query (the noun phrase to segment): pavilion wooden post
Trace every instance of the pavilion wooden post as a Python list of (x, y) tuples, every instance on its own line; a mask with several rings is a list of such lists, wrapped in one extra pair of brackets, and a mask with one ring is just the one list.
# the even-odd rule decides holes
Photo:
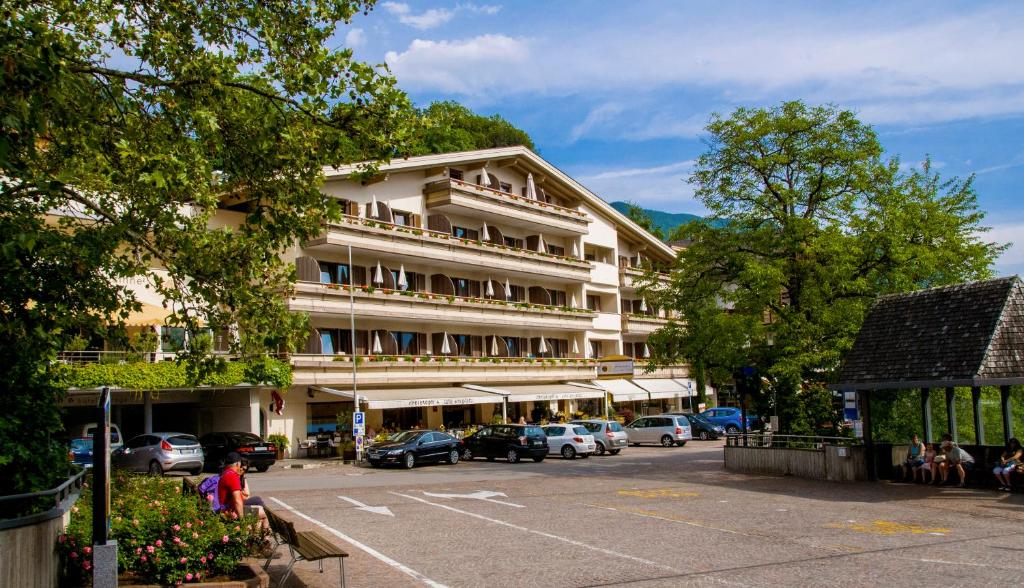
[(956, 421), (955, 400), (955, 387), (947, 387), (945, 391), (946, 409), (949, 432), (952, 436), (954, 442), (958, 442), (959, 440)]
[(925, 387), (920, 389), (921, 399), (920, 397), (921, 412), (921, 416), (923, 431), (923, 438), (925, 443), (933, 443), (933, 435), (931, 415), (930, 388)]
[(859, 390), (858, 392), (862, 399), (862, 423), (868, 481), (877, 481), (877, 467), (873, 441), (871, 413), (871, 390)]
[(1010, 399), (1011, 386), (1003, 384), (1000, 388), (1002, 419), (1004, 443), (1008, 443), (1009, 439), (1013, 437), (1013, 430), (1011, 414), (1011, 397)]
[(982, 418), (981, 393), (981, 388), (977, 386), (971, 388), (972, 396), (972, 401), (974, 425), (976, 440), (976, 444), (980, 446), (985, 445), (985, 435), (984, 426)]

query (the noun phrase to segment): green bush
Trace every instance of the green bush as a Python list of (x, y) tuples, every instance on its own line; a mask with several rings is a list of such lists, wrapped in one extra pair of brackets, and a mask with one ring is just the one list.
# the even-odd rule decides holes
[[(182, 495), (180, 479), (130, 475), (117, 471), (111, 483), (111, 538), (118, 542), (118, 567), (121, 574), (130, 575), (135, 581), (165, 585), (202, 581), (208, 578), (230, 574), (244, 556), (258, 553), (265, 539), (256, 517), (247, 516), (240, 520), (214, 513), (208, 505), (200, 503), (196, 496)], [(87, 487), (72, 511), (70, 522), (64, 534), (58, 537), (57, 550), (61, 558), (65, 585), (91, 585), (92, 567), (92, 491)]]

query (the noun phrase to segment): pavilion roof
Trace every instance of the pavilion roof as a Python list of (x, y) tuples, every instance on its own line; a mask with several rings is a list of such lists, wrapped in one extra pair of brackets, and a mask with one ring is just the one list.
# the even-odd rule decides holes
[(1024, 287), (1017, 276), (928, 289), (909, 293), (880, 297), (870, 309), (853, 347), (844, 360), (838, 383), (832, 388), (845, 389), (879, 389), (963, 386), (1007, 385), (1024, 383)]

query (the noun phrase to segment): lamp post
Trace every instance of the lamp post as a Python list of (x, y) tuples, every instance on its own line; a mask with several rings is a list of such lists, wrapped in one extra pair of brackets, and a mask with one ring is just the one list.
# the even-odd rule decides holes
[[(348, 275), (350, 299), (350, 336), (352, 359), (352, 385), (354, 408), (354, 412), (360, 412), (360, 405), (357, 387), (357, 365), (355, 324), (354, 301), (354, 277), (352, 255), (352, 247), (350, 243), (348, 246)], [(362, 444), (356, 439), (356, 462), (361, 461)]]

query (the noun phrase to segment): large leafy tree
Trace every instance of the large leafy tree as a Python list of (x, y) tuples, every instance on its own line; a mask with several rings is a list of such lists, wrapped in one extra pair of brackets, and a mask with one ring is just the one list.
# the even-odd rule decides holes
[(712, 214), (709, 222), (693, 222), (682, 231), (694, 243), (677, 257), (667, 287), (647, 289), (663, 305), (678, 311), (681, 318), (651, 337), (655, 354), (660, 361), (690, 360), (702, 377), (726, 384), (740, 367), (755, 366), (766, 381), (759, 409), (778, 412), (783, 430), (806, 433), (835, 418), (825, 386), (853, 341), (869, 305), (879, 295), (988, 277), (1002, 247), (983, 241), (983, 213), (978, 209), (972, 180), (942, 180), (926, 161), (922, 168), (903, 173), (896, 159), (887, 159), (873, 130), (849, 112), (831, 106), (811, 107), (796, 101), (765, 109), (740, 108), (728, 117), (714, 116), (709, 125), (709, 150), (699, 158), (692, 180), (698, 198)]
[(534, 143), (526, 132), (516, 127), (499, 115), (485, 116), (477, 114), (464, 106), (450, 101), (442, 101), (433, 103), (418, 111), (421, 125), (409, 148), (409, 152), (414, 155), (454, 152), (519, 145), (534, 149)]
[[(54, 443), (61, 390), (54, 385), (52, 359), (71, 336), (100, 332), (107, 336), (123, 333), (123, 320), (138, 303), (122, 279), (144, 277), (174, 312), (169, 322), (192, 330), (237, 327), (236, 353), (254, 357), (282, 348), (304, 328), (303, 319), (287, 313), (281, 293), (288, 290), (293, 271), (279, 260), (281, 250), (315, 234), (337, 213), (335, 202), (320, 192), (322, 168), (364, 158), (383, 160), (406, 153), (414, 111), (385, 70), (354, 60), (350, 50), (336, 49), (339, 25), (372, 8), (370, 0), (180, 2), (171, 0), (13, 1), (0, 10), (0, 337), (0, 393), (5, 411), (0, 423), (0, 494), (46, 487), (58, 473), (61, 451)], [(224, 367), (197, 345), (187, 362), (196, 381)], [(234, 212), (227, 224), (211, 224), (215, 212), (230, 207)], [(166, 269), (166, 279), (150, 270), (155, 267)]]

